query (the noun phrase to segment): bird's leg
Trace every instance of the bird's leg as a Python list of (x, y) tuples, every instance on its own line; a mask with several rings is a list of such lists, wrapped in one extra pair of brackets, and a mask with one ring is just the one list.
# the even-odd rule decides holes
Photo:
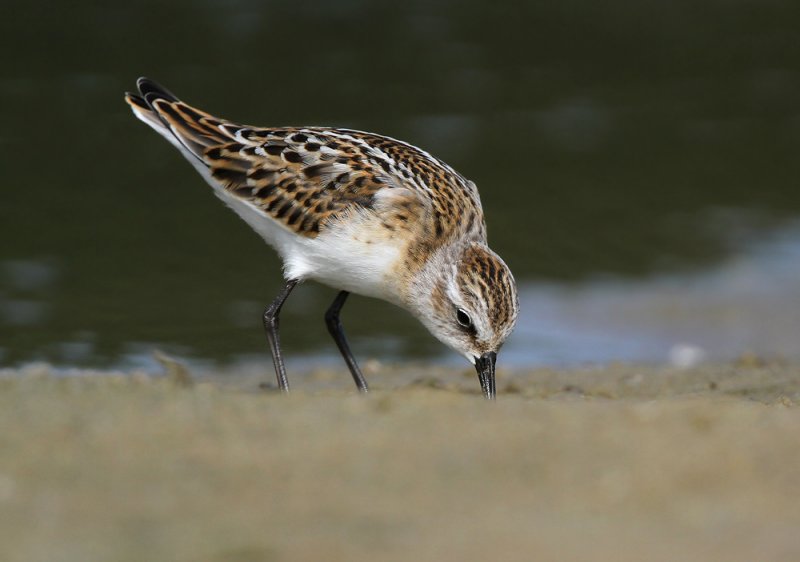
[(341, 291), (334, 300), (325, 315), (325, 320), (327, 327), (347, 365), (352, 375), (359, 392), (364, 393), (368, 393), (368, 385), (353, 356), (346, 339), (339, 314), (349, 294), (347, 291)]
[(263, 316), (263, 321), (267, 338), (270, 348), (279, 387), (282, 392), (289, 392), (289, 386), (282, 357), (280, 347), (279, 330), (279, 314), (282, 306), (291, 292), (298, 283), (298, 279), (290, 279), (272, 302), (264, 311)]

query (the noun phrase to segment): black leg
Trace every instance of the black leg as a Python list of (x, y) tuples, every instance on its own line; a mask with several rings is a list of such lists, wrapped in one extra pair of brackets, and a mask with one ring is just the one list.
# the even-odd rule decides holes
[(279, 387), (282, 392), (289, 392), (289, 386), (282, 357), (280, 347), (279, 330), (279, 314), (282, 306), (289, 295), (298, 282), (298, 279), (290, 279), (277, 296), (265, 310), (263, 316), (263, 321), (267, 338), (270, 348)]
[(341, 291), (337, 296), (325, 314), (325, 320), (329, 331), (341, 353), (352, 375), (359, 392), (364, 393), (368, 392), (368, 385), (353, 356), (346, 339), (339, 314), (349, 294), (347, 291)]

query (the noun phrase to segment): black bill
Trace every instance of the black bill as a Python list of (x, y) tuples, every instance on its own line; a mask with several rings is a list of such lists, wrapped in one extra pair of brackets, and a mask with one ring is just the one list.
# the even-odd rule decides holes
[(475, 365), (478, 375), (484, 396), (490, 400), (494, 400), (496, 396), (495, 375), (496, 352), (488, 352), (477, 358), (476, 357)]

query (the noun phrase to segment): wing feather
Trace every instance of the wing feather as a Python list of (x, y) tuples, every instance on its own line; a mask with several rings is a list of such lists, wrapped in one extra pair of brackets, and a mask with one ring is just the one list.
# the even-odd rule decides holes
[(155, 129), (181, 150), (205, 176), (227, 193), (247, 201), (292, 231), (313, 238), (334, 219), (356, 212), (372, 213), (379, 224), (390, 230), (413, 230), (429, 243), (435, 245), (469, 232), (468, 238), (485, 238), (485, 225), (475, 187), (447, 165), (415, 147), (387, 137), (343, 129), (308, 127), (263, 128), (247, 126), (224, 120), (186, 104), (152, 80), (142, 78), (137, 83), (140, 94), (126, 94), (126, 100), (140, 119)]

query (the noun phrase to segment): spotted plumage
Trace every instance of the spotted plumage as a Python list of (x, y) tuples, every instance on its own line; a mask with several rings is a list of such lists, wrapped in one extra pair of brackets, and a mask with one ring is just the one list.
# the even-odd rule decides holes
[(311, 278), (343, 290), (325, 317), (360, 389), (366, 390), (366, 383), (348, 349), (337, 314), (349, 292), (382, 298), (409, 309), (441, 340), (463, 354), (478, 367), (484, 394), (494, 396), (494, 355), (512, 330), (518, 313), (516, 286), (507, 265), (486, 245), (486, 227), (476, 186), (439, 159), (407, 143), (367, 132), (323, 127), (254, 127), (228, 122), (192, 107), (149, 79), (139, 79), (139, 94), (126, 94), (126, 100), (137, 116), (178, 148), (214, 188), (216, 194), (271, 244), (283, 258), (287, 287), (272, 315), (276, 326), (270, 329), (267, 313), (265, 321), (281, 388), (288, 389), (277, 339), (277, 313), (296, 282)]

